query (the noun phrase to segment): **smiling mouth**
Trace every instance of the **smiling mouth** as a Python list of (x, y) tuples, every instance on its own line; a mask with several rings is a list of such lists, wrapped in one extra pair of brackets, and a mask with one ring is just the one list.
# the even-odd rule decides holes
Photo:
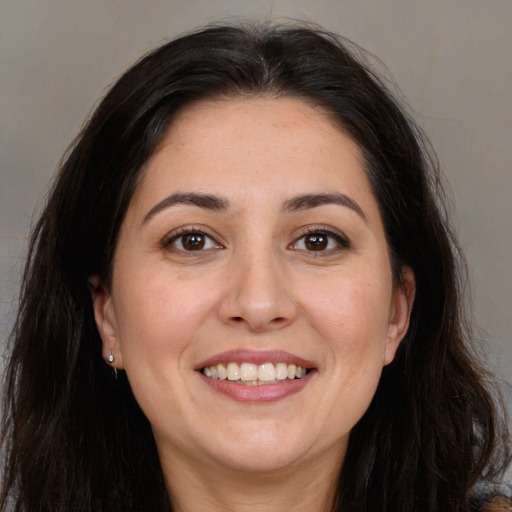
[(278, 384), (297, 379), (301, 379), (307, 375), (310, 370), (300, 366), (281, 362), (276, 364), (269, 362), (261, 364), (229, 362), (227, 365), (223, 364), (219, 364), (203, 367), (201, 371), (207, 377), (216, 380), (227, 380), (237, 384), (253, 386)]

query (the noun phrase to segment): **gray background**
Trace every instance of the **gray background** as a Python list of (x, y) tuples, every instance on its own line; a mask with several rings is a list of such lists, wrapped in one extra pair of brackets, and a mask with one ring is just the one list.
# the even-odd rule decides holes
[(453, 220), (469, 260), (475, 300), (474, 316), (481, 328), (479, 336), (490, 366), (504, 379), (512, 382), (512, 260), (512, 200), (512, 137), (512, 0), (269, 0), (233, 1), (195, 0), (182, 1), (92, 0), (0, 0), (0, 319), (0, 336), (3, 341), (12, 323), (18, 285), (33, 211), (41, 206), (52, 175), (64, 150), (73, 139), (91, 108), (113, 80), (140, 55), (166, 39), (208, 22), (241, 17), (261, 20), (288, 17), (311, 20), (348, 37), (377, 55), (387, 66), (419, 122), (429, 134), (453, 190), (454, 206)]

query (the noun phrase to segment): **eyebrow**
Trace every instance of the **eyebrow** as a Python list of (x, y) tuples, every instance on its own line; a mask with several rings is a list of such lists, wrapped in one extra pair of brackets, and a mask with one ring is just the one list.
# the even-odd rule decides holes
[[(154, 206), (144, 217), (142, 224), (146, 223), (159, 213), (166, 209), (176, 205), (189, 205), (213, 211), (221, 211), (229, 209), (229, 200), (215, 195), (190, 192), (188, 193), (175, 193), (165, 198)], [(340, 193), (319, 193), (315, 194), (305, 194), (294, 197), (286, 201), (283, 206), (283, 211), (290, 212), (301, 211), (325, 205), (339, 205), (350, 208), (358, 214), (366, 221), (366, 217), (362, 209), (356, 201), (345, 195)]]
[(175, 193), (167, 197), (155, 205), (144, 217), (142, 224), (146, 223), (160, 212), (175, 205), (190, 205), (213, 211), (227, 210), (229, 205), (227, 200), (214, 195), (190, 192), (192, 193)]
[(297, 196), (286, 201), (282, 209), (287, 212), (292, 212), (305, 210), (325, 205), (338, 205), (350, 208), (354, 211), (366, 221), (367, 220), (364, 212), (357, 202), (345, 194), (337, 193), (321, 193), (317, 194), (308, 194)]

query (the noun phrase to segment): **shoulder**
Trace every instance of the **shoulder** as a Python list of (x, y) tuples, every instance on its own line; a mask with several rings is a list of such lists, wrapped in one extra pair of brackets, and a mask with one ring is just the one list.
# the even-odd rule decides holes
[(486, 495), (473, 497), (468, 501), (466, 512), (512, 512), (512, 499), (502, 495)]

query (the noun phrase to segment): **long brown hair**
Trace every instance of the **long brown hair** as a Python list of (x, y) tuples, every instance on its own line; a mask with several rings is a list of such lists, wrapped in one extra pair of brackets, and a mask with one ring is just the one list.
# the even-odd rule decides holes
[(63, 161), (46, 206), (32, 234), (6, 376), (2, 438), (6, 455), (0, 509), (20, 511), (168, 511), (170, 507), (150, 427), (134, 398), (123, 373), (116, 381), (101, 357), (100, 341), (93, 317), (87, 277), (97, 273), (108, 284), (119, 228), (145, 165), (178, 111), (190, 103), (209, 98), (260, 94), (297, 97), (326, 109), (364, 153), (367, 173), (381, 210), (396, 279), (405, 264), (416, 273), (417, 291), (410, 328), (394, 362), (385, 368), (372, 404), (351, 433), (348, 451), (342, 466), (334, 509), (361, 512), (461, 511), (479, 480), (497, 478), (509, 458), (509, 440), (504, 420), (500, 419), (488, 376), (471, 350), (471, 330), (463, 308), (464, 266), (443, 207), (439, 171), (420, 132), (379, 79), (353, 52), (361, 53), (352, 44), (316, 28), (241, 25), (208, 28), (167, 43), (146, 56), (123, 75), (99, 105)]

